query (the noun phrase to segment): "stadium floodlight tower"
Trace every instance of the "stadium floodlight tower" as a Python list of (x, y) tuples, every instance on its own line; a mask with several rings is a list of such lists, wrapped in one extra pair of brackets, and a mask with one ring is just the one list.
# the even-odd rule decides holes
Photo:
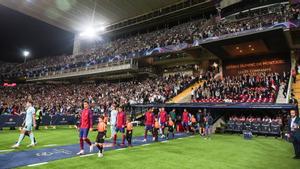
[(25, 50), (22, 52), (24, 59), (24, 63), (26, 63), (27, 56), (28, 58), (30, 55), (30, 51), (29, 50)]

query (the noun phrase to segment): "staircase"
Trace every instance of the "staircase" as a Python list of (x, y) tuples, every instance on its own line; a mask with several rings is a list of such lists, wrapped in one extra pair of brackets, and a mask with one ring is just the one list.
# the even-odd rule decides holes
[(176, 96), (172, 98), (172, 99), (167, 102), (168, 103), (184, 103), (191, 102), (191, 94), (192, 88), (195, 89), (199, 88), (204, 82), (205, 81), (199, 81), (197, 82), (196, 82), (192, 85), (184, 90)]
[[(300, 75), (297, 75), (296, 78), (296, 83), (294, 83), (292, 84), (293, 94), (294, 94), (296, 99), (299, 101), (300, 99)], [(299, 107), (299, 102), (298, 105)]]

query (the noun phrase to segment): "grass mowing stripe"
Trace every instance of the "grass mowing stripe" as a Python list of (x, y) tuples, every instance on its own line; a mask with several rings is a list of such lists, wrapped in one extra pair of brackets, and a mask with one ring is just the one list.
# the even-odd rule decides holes
[(15, 150), (13, 149), (9, 149), (5, 150), (0, 150), (0, 152), (9, 152)]
[(43, 145), (43, 147), (48, 147), (57, 146), (57, 144), (50, 144), (46, 145)]
[(151, 144), (142, 144), (144, 145), (140, 145), (143, 146), (147, 146)]
[(29, 167), (37, 166), (47, 164), (49, 162), (41, 162), (43, 163), (39, 163), (27, 165)]
[(80, 157), (86, 157), (91, 156), (96, 154), (94, 153), (90, 154), (81, 155)]

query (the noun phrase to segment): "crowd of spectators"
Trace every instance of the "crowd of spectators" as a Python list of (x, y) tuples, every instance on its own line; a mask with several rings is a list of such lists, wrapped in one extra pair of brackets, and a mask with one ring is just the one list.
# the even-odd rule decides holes
[(221, 79), (217, 79), (211, 78), (204, 82), (204, 84), (195, 90), (193, 101), (196, 102), (275, 102), (280, 87), (284, 82), (284, 84), (288, 83), (289, 76), (287, 72), (280, 75), (279, 73), (261, 73), (259, 74), (253, 74), (255, 75), (246, 74), (238, 76), (228, 76)]
[(46, 112), (53, 114), (59, 113), (66, 114), (70, 114), (78, 112), (81, 108), (82, 102), (85, 98), (89, 100), (95, 112), (102, 112), (107, 111), (107, 109), (113, 102), (124, 106), (132, 104), (145, 103), (163, 103), (172, 97), (176, 95), (182, 90), (187, 87), (197, 79), (192, 76), (189, 76), (180, 74), (176, 74), (164, 77), (160, 76), (155, 78), (149, 78), (142, 80), (136, 80), (125, 82), (116, 83), (86, 84), (21, 84), (16, 87), (0, 87), (0, 114), (3, 113), (14, 114), (19, 113), (24, 110), (25, 98), (30, 95), (33, 98), (35, 106), (40, 107)]
[(268, 27), (280, 22), (284, 22), (293, 19), (299, 19), (299, 5), (292, 6), (284, 5), (278, 10), (270, 10), (269, 8), (264, 12), (257, 13), (252, 11), (248, 11), (249, 15), (235, 20), (229, 20), (217, 21), (213, 19), (202, 19), (185, 23), (169, 28), (167, 28), (151, 32), (114, 40), (99, 43), (95, 48), (89, 49), (83, 53), (78, 55), (57, 56), (51, 57), (47, 57), (40, 59), (34, 59), (30, 60), (26, 63), (18, 65), (13, 68), (6, 69), (5, 74), (6, 77), (16, 77), (25, 76), (30, 77), (39, 76), (43, 76), (50, 72), (82, 67), (88, 67), (97, 64), (122, 60), (145, 55), (146, 51), (151, 50), (158, 47), (162, 47), (170, 45), (178, 45), (182, 43), (186, 43), (191, 45), (196, 41), (204, 40), (208, 38), (212, 38), (227, 34), (235, 33), (264, 27)]

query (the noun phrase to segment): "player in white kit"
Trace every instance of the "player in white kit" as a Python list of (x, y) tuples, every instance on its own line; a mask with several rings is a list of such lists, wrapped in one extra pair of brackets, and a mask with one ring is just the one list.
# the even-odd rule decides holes
[(32, 101), (27, 101), (26, 106), (26, 110), (25, 125), (22, 129), (17, 143), (11, 147), (13, 148), (17, 148), (19, 147), (21, 142), (25, 136), (25, 133), (28, 133), (31, 141), (31, 145), (30, 143), (27, 147), (30, 147), (35, 146), (34, 140), (34, 136), (32, 130), (34, 126), (35, 128), (36, 123), (35, 122), (35, 109), (32, 105)]
[(110, 120), (111, 134), (111, 140), (113, 136), (114, 136), (116, 128), (116, 119), (117, 113), (118, 113), (114, 104), (111, 106)]

